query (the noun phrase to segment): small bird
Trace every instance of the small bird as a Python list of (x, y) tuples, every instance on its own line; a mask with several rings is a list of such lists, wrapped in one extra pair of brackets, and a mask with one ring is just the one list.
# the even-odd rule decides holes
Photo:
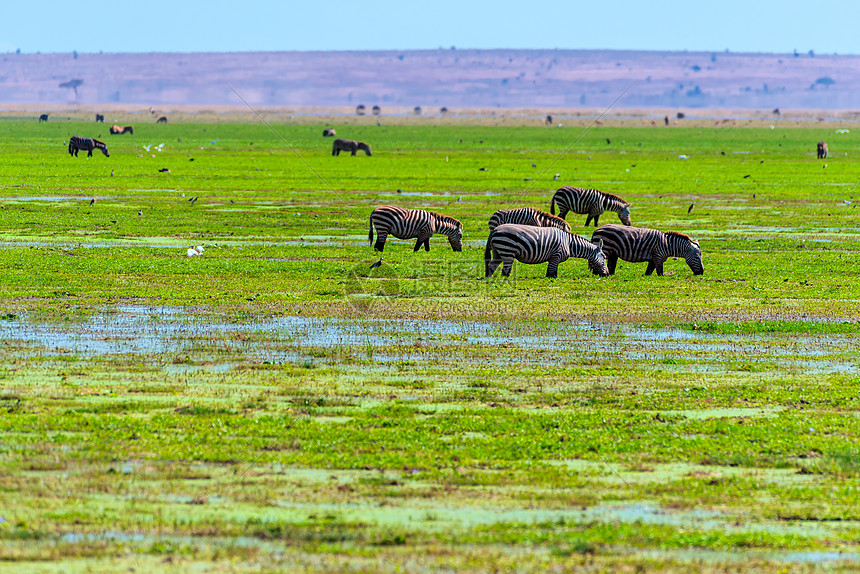
[(232, 205), (233, 203), (234, 205), (235, 201), (231, 199), (230, 201)]
[(743, 178), (748, 178), (751, 176), (748, 174), (746, 175), (744, 175)]
[(553, 178), (554, 181), (556, 181), (560, 178), (560, 174), (556, 173)]
[(90, 201), (89, 205), (93, 205), (95, 203), (96, 199), (94, 198)]
[(168, 168), (163, 168), (158, 170), (161, 173), (170, 173), (170, 169)]
[(537, 167), (535, 163), (533, 161), (531, 164), (533, 168), (536, 168)]
[(112, 169), (111, 173), (111, 177), (115, 176), (114, 175), (114, 171)]
[(755, 192), (752, 196), (753, 199), (756, 199), (756, 195)]
[(149, 152), (151, 147), (151, 144), (143, 146), (142, 146), (145, 151)]
[(142, 210), (139, 210), (138, 212), (138, 216), (142, 216)]
[(693, 210), (694, 204), (695, 203), (691, 203), (688, 209), (688, 213), (689, 213)]
[(379, 268), (383, 262), (383, 258), (379, 258), (381, 259), (374, 263), (369, 267), (372, 269)]
[(479, 171), (487, 171), (487, 168), (483, 167), (479, 168)]

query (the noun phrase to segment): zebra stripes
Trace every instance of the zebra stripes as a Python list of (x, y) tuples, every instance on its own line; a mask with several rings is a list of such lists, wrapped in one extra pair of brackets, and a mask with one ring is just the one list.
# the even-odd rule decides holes
[(363, 150), (368, 156), (372, 155), (371, 149), (369, 145), (363, 142), (357, 142), (353, 140), (347, 140), (338, 138), (334, 140), (332, 150), (332, 156), (338, 156), (341, 151), (350, 151), (352, 156), (355, 156), (358, 150)]
[(463, 226), (459, 221), (453, 218), (430, 211), (402, 208), (393, 206), (380, 206), (373, 210), (370, 216), (369, 242), (373, 243), (374, 225), (377, 232), (377, 238), (374, 248), (382, 253), (388, 234), (400, 239), (409, 239), (418, 238), (413, 251), (417, 252), (423, 243), (426, 251), (430, 250), (429, 241), (431, 236), (438, 233), (447, 235), (451, 246), (454, 251), (462, 251)]
[(593, 241), (601, 238), (606, 255), (609, 274), (614, 274), (618, 258), (630, 262), (648, 262), (645, 275), (651, 275), (655, 268), (658, 275), (663, 276), (663, 264), (670, 257), (683, 257), (695, 275), (702, 275), (704, 271), (702, 260), (702, 253), (698, 242), (684, 234), (676, 232), (662, 232), (657, 230), (612, 224), (603, 226), (595, 230), (592, 236)]
[(510, 209), (496, 211), (491, 217), (488, 223), (491, 232), (498, 226), (504, 224), (512, 224), (527, 225), (541, 227), (554, 227), (569, 232), (571, 231), (570, 225), (561, 218), (530, 207)]
[(91, 138), (76, 136), (72, 136), (70, 139), (68, 149), (70, 155), (78, 156), (78, 151), (87, 151), (87, 157), (91, 157), (93, 149), (99, 149), (105, 156), (110, 157), (107, 147), (103, 142)]
[(602, 250), (602, 241), (598, 240), (590, 241), (582, 237), (556, 228), (511, 224), (501, 224), (490, 233), (485, 250), (485, 277), (491, 277), (499, 265), (502, 264), (502, 276), (506, 277), (510, 274), (514, 259), (527, 264), (536, 264), (548, 262), (546, 277), (553, 278), (557, 277), (558, 265), (571, 257), (587, 259), (589, 267), (594, 274), (606, 277), (609, 273), (606, 263), (606, 258)]
[(631, 225), (629, 203), (614, 195), (605, 193), (595, 189), (588, 189), (569, 186), (565, 186), (557, 190), (551, 201), (551, 213), (555, 215), (555, 205), (558, 204), (559, 210), (559, 215), (563, 220), (569, 211), (579, 214), (588, 214), (585, 224), (586, 228), (593, 218), (595, 227), (597, 227), (600, 215), (605, 211), (613, 211), (618, 213), (620, 220), (626, 225)]

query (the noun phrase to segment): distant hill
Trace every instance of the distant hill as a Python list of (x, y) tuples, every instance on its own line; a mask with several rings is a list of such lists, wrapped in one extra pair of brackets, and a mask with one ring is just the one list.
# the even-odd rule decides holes
[(204, 53), (96, 54), (7, 54), (0, 56), (0, 104), (53, 104), (218, 105), (241, 104), (230, 85), (251, 105), (284, 106), (374, 106), (519, 107), (544, 108), (606, 107), (628, 90), (617, 107), (760, 109), (860, 109), (860, 56), (710, 52), (601, 51), (586, 50), (449, 50), (417, 51)]

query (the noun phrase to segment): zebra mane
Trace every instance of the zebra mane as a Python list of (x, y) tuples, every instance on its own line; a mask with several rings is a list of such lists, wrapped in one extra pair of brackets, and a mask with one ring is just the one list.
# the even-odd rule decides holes
[(428, 211), (431, 215), (433, 217), (438, 221), (451, 224), (457, 227), (462, 227), (462, 223), (458, 220), (452, 217), (445, 215), (432, 211)]
[(673, 231), (665, 232), (667, 239), (675, 239), (688, 242), (692, 242), (692, 239), (688, 235), (678, 232)]
[(608, 193), (602, 192), (606, 199), (611, 202), (616, 201), (626, 206), (630, 206), (630, 203), (616, 195)]

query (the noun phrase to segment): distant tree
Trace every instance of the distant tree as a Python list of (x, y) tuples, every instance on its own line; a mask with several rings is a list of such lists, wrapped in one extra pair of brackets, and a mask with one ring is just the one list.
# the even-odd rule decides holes
[(73, 51), (73, 59), (75, 59), (75, 61), (78, 57), (78, 55), (77, 51)]
[(832, 78), (828, 77), (819, 77), (815, 82), (816, 85), (821, 85), (827, 87), (831, 86), (831, 85), (835, 84), (835, 82)]
[(83, 83), (83, 79), (73, 79), (67, 82), (59, 84), (59, 88), (68, 88), (74, 90), (76, 100), (78, 96), (77, 89)]

